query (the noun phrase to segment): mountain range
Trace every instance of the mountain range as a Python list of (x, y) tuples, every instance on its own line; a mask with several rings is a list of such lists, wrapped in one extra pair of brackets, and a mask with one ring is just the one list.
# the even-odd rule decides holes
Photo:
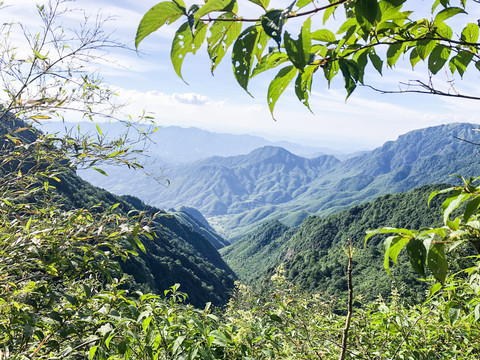
[(110, 183), (95, 177), (94, 182), (118, 193), (130, 193), (134, 189), (134, 194), (149, 204), (162, 208), (194, 207), (200, 211), (220, 233), (230, 239), (235, 240), (267, 220), (278, 219), (285, 225), (297, 227), (309, 214), (326, 215), (387, 193), (406, 191), (426, 184), (456, 181), (450, 175), (457, 174), (467, 176), (480, 172), (479, 154), (480, 147), (474, 145), (478, 140), (478, 132), (474, 131), (475, 125), (462, 123), (437, 126), (410, 132), (372, 151), (342, 161), (332, 155), (323, 155), (313, 158), (307, 158), (296, 155), (281, 147), (267, 146), (253, 150), (250, 154), (227, 157), (215, 156), (188, 163), (164, 167), (163, 172), (170, 182), (170, 186), (159, 186), (153, 179), (131, 176), (119, 179), (118, 175), (110, 178)]

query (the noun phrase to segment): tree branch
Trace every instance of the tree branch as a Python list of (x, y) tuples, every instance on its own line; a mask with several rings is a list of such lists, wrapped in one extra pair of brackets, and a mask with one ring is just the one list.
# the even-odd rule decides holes
[[(317, 13), (317, 12), (328, 9), (328, 8), (340, 5), (351, 0), (339, 0), (331, 4), (320, 7), (317, 7), (311, 10), (299, 13), (292, 13), (287, 16), (287, 19), (306, 16)], [(198, 21), (207, 22), (217, 21), (224, 22), (238, 22), (236, 21), (245, 22), (259, 22), (263, 19), (259, 18), (255, 18), (247, 19), (241, 17), (237, 17), (232, 19), (212, 18), (202, 18)]]

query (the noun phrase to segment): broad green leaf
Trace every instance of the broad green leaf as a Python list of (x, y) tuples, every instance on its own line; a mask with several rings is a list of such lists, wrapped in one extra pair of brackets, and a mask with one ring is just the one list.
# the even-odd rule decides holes
[(308, 100), (311, 92), (311, 88), (313, 76), (313, 74), (318, 68), (318, 66), (313, 66), (309, 65), (311, 66), (307, 66), (303, 72), (299, 72), (295, 84), (295, 92), (299, 100), (311, 111)]
[(464, 9), (456, 7), (451, 7), (442, 10), (436, 15), (434, 20), (434, 24), (437, 24), (444, 21), (445, 20), (460, 13), (466, 13)]
[[(211, 60), (211, 69), (212, 73), (223, 58), (229, 48), (238, 37), (241, 31), (241, 23), (233, 21), (226, 22), (224, 21), (215, 21), (210, 27), (210, 36), (207, 40), (208, 44), (208, 53)], [(235, 17), (233, 14), (227, 13), (219, 16), (219, 19), (234, 19)]]
[(433, 40), (418, 40), (417, 43), (416, 50), (418, 54), (422, 60), (425, 60), (435, 47), (437, 41)]
[(93, 359), (98, 348), (98, 346), (92, 346), (89, 351), (89, 356), (90, 360), (92, 360)]
[(267, 70), (272, 69), (281, 64), (289, 60), (288, 55), (282, 52), (271, 52), (264, 56), (261, 60), (256, 66), (252, 72), (251, 78)]
[(443, 45), (437, 45), (433, 50), (430, 55), (428, 61), (428, 67), (430, 71), (434, 74), (437, 74), (440, 69), (444, 66), (450, 56), (451, 48)]
[(311, 4), (314, 4), (314, 0), (298, 0), (295, 5), (296, 5), (297, 8), (300, 9)]
[(469, 23), (463, 30), (461, 35), (461, 39), (466, 42), (471, 43), (476, 43), (478, 39), (479, 35), (479, 25), (471, 23)]
[(413, 49), (410, 54), (410, 61), (412, 68), (412, 70), (415, 66), (421, 59), (416, 48), (413, 48)]
[[(329, 87), (332, 80), (339, 71), (340, 70), (338, 61), (329, 61), (325, 63), (322, 67), (324, 71), (325, 78), (327, 79)], [(326, 60), (328, 59), (328, 55), (325, 59)]]
[(436, 283), (430, 288), (428, 297), (430, 298), (439, 291), (442, 287), (442, 285), (440, 283)]
[(258, 26), (251, 26), (242, 32), (235, 42), (233, 47), (232, 60), (235, 78), (242, 88), (250, 94), (248, 91), (248, 84), (250, 76), (250, 73), (253, 61), (253, 53), (257, 45), (260, 32)]
[(197, 21), (205, 15), (209, 14), (210, 12), (221, 11), (233, 11), (235, 6), (236, 6), (236, 1), (234, 0), (208, 0), (204, 5), (200, 7), (200, 8), (195, 14), (195, 20), (198, 20)]
[(462, 308), (460, 304), (456, 301), (452, 301), (450, 302), (449, 302), (446, 309), (446, 313), (448, 318), (451, 325), (453, 325), (457, 322), (460, 317), (460, 315)]
[(334, 43), (336, 40), (335, 34), (329, 30), (327, 29), (319, 29), (321, 30), (317, 30), (311, 34), (311, 39), (313, 40), (325, 42), (330, 43)]
[(143, 17), (138, 26), (135, 41), (135, 46), (138, 50), (138, 45), (144, 38), (157, 30), (165, 24), (170, 24), (174, 22), (183, 15), (187, 15), (186, 12), (185, 6), (182, 1), (164, 1), (152, 7)]
[(207, 27), (204, 23), (199, 23), (195, 31), (193, 36), (188, 21), (181, 25), (179, 29), (176, 32), (172, 44), (170, 56), (175, 71), (180, 78), (184, 81), (181, 72), (181, 68), (186, 55), (189, 53), (195, 54), (198, 49), (199, 49), (205, 38)]
[(368, 31), (372, 28), (373, 24), (381, 19), (381, 14), (379, 6), (377, 0), (355, 0), (355, 14), (357, 21), (362, 27)]
[(186, 338), (185, 334), (180, 336), (178, 336), (175, 340), (172, 348), (172, 352), (174, 356), (178, 354), (176, 353), (179, 353), (180, 346), (182, 345)]
[(144, 333), (147, 333), (147, 330), (151, 321), (152, 321), (152, 316), (148, 316), (150, 317), (145, 318), (142, 323), (142, 326)]
[(447, 273), (448, 265), (445, 254), (445, 248), (444, 244), (437, 243), (433, 243), (428, 250), (427, 257), (427, 265), (429, 269), (432, 273), (436, 280), (444, 285)]
[(371, 62), (377, 71), (382, 75), (382, 72), (383, 62), (379, 56), (374, 53), (369, 53), (368, 55), (370, 59)]
[(387, 62), (388, 66), (393, 67), (400, 56), (403, 52), (406, 46), (406, 43), (395, 43), (391, 45), (390, 45), (387, 51)]
[(448, 197), (442, 205), (443, 211), (443, 219), (445, 224), (446, 224), (452, 211), (454, 211), (462, 202), (466, 200), (470, 197), (469, 194), (461, 194), (459, 195)]
[(355, 62), (351, 60), (340, 58), (338, 62), (341, 71), (344, 79), (344, 86), (347, 91), (347, 99), (356, 88), (356, 84), (359, 78), (359, 73), (358, 68)]
[(480, 205), (480, 196), (478, 196), (476, 197), (468, 203), (465, 209), (464, 216), (464, 221), (467, 222), (468, 222), (471, 217), (477, 212), (478, 208)]
[(387, 250), (387, 252), (389, 256), (395, 264), (395, 265), (399, 265), (397, 263), (397, 259), (400, 252), (410, 240), (408, 237), (396, 236), (395, 236), (389, 244), (389, 246)]
[(418, 274), (424, 278), (426, 277), (425, 271), (426, 263), (426, 259), (427, 251), (422, 241), (416, 239), (412, 239), (407, 243), (406, 248), (407, 255), (409, 256), (410, 262), (412, 267)]
[(267, 101), (273, 118), (273, 111), (276, 103), (281, 94), (283, 93), (295, 76), (298, 70), (292, 65), (281, 69), (276, 76), (272, 81), (269, 86), (268, 90)]
[(290, 60), (297, 69), (303, 70), (309, 61), (310, 59), (311, 42), (310, 37), (310, 30), (311, 20), (309, 17), (305, 22), (303, 26), (300, 34), (298, 40), (291, 39), (289, 32), (285, 32), (284, 44), (288, 56)]
[(480, 71), (480, 61), (478, 61), (475, 63), (475, 67), (478, 68), (476, 69)]
[(453, 31), (450, 26), (449, 26), (445, 23), (441, 22), (443, 23), (437, 24), (436, 30), (437, 34), (444, 38), (448, 39), (452, 39), (453, 35)]

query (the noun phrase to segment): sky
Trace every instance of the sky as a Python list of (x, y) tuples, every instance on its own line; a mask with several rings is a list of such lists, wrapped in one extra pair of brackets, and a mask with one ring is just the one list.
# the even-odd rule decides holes
[[(249, 89), (253, 97), (249, 96), (236, 82), (233, 75), (231, 62), (228, 53), (212, 77), (210, 70), (210, 64), (204, 47), (195, 56), (187, 55), (181, 72), (188, 83), (183, 82), (174, 72), (170, 59), (170, 48), (174, 33), (180, 22), (164, 28), (148, 37), (140, 45), (139, 52), (133, 51), (135, 32), (142, 17), (158, 0), (79, 0), (68, 5), (72, 8), (82, 8), (87, 13), (112, 18), (105, 26), (105, 30), (118, 40), (128, 45), (131, 49), (115, 50), (106, 61), (96, 63), (102, 77), (117, 93), (120, 101), (128, 104), (124, 111), (134, 115), (145, 110), (152, 115), (159, 126), (176, 125), (186, 127), (194, 126), (211, 131), (241, 134), (249, 133), (263, 136), (272, 140), (289, 140), (309, 145), (354, 151), (374, 148), (411, 130), (452, 122), (468, 122), (480, 124), (479, 101), (465, 100), (436, 96), (412, 94), (380, 94), (368, 88), (358, 88), (346, 102), (342, 79), (339, 75), (329, 89), (323, 76), (315, 76), (310, 101), (313, 114), (297, 100), (292, 87), (288, 88), (277, 103), (274, 120), (269, 113), (266, 96), (269, 83), (278, 70), (258, 76), (250, 81)], [(366, 74), (369, 81), (385, 89), (398, 89), (398, 84), (413, 79), (425, 79), (426, 71), (421, 65), (412, 72), (406, 57), (393, 69), (385, 69), (382, 77), (371, 68)], [(1, 22), (19, 22), (33, 27), (36, 23), (36, 4), (41, 4), (42, 0), (6, 0), (4, 7), (0, 10)], [(479, 95), (480, 72), (471, 65), (463, 80), (455, 76), (455, 84), (462, 87), (467, 93)], [(480, 5), (476, 4), (461, 21), (476, 23), (480, 16)], [(240, 9), (245, 9), (247, 15), (256, 16), (256, 7), (243, 0), (238, 0)], [(404, 8), (425, 11), (425, 5), (432, 2), (416, 0)], [(271, 0), (271, 4), (282, 9), (289, 2), (284, 0)], [(79, 20), (72, 15), (66, 21), (69, 26)], [(298, 30), (293, 23), (289, 28), (294, 35)], [(314, 26), (321, 27), (320, 17), (316, 24), (314, 16)], [(319, 0), (320, 5), (327, 0)]]

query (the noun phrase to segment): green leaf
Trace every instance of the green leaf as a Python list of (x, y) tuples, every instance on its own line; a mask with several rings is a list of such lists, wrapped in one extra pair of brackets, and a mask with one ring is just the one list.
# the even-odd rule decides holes
[(389, 256), (395, 264), (395, 265), (399, 265), (397, 263), (397, 258), (400, 252), (410, 240), (408, 237), (396, 236), (395, 236), (389, 244), (389, 247), (387, 251), (389, 255)]
[(96, 167), (92, 167), (93, 170), (95, 170), (101, 174), (105, 176), (109, 176), (108, 175), (105, 171), (101, 169)]
[(334, 43), (336, 40), (335, 34), (329, 30), (327, 29), (319, 29), (321, 30), (317, 30), (311, 34), (311, 39), (313, 40), (325, 42), (330, 43)]
[(427, 251), (422, 241), (416, 239), (412, 239), (407, 243), (406, 248), (407, 255), (409, 256), (410, 262), (412, 267), (418, 274), (424, 278), (426, 277), (425, 271)]
[(379, 6), (377, 0), (355, 0), (355, 15), (358, 22), (363, 28), (369, 32), (375, 22), (381, 20), (381, 14)]
[(253, 54), (259, 39), (259, 28), (256, 26), (251, 26), (242, 32), (235, 42), (233, 47), (232, 60), (235, 78), (242, 88), (250, 94), (247, 89), (250, 76), (250, 73), (253, 61)]
[(173, 355), (177, 355), (178, 351), (183, 343), (185, 341), (186, 337), (185, 335), (180, 335), (182, 336), (178, 336), (174, 342), (172, 349), (172, 351)]
[(281, 69), (276, 76), (272, 81), (269, 86), (268, 90), (267, 101), (273, 118), (273, 111), (276, 103), (278, 99), (293, 79), (298, 71), (294, 66), (288, 66)]
[(446, 199), (442, 205), (443, 213), (443, 219), (445, 224), (446, 224), (452, 211), (454, 211), (463, 201), (467, 200), (470, 196), (469, 194), (461, 194), (459, 195), (450, 196), (450, 197)]
[(265, 10), (267, 10), (269, 4), (269, 0), (247, 0), (255, 4), (260, 6)]
[(428, 250), (427, 257), (427, 264), (429, 269), (432, 273), (436, 280), (440, 282), (443, 285), (445, 282), (448, 266), (445, 254), (445, 248), (444, 244), (437, 243), (433, 243)]
[(451, 325), (453, 325), (457, 322), (460, 317), (460, 314), (462, 309), (461, 305), (457, 302), (456, 301), (452, 301), (447, 304), (446, 311), (447, 316)]
[(142, 323), (142, 328), (144, 332), (145, 333), (146, 333), (149, 325), (152, 320), (152, 316), (148, 316), (150, 317), (145, 318)]
[(476, 197), (468, 203), (465, 209), (464, 216), (464, 222), (468, 222), (472, 215), (476, 213), (480, 204), (480, 196), (478, 196)]
[(197, 21), (205, 15), (209, 14), (210, 12), (221, 11), (232, 11), (236, 5), (236, 1), (234, 0), (208, 0), (195, 14), (195, 20), (198, 20)]
[[(210, 27), (210, 35), (208, 39), (208, 53), (211, 60), (211, 69), (212, 73), (223, 58), (228, 49), (239, 36), (240, 35), (242, 26), (240, 22), (230, 21), (231, 22), (219, 21), (215, 21)], [(233, 14), (227, 13), (219, 16), (219, 19), (234, 19), (235, 17)]]
[(459, 73), (462, 78), (465, 72), (467, 67), (472, 60), (474, 55), (472, 52), (466, 51), (460, 51), (457, 55), (451, 58), (449, 63), (452, 74), (454, 73), (455, 69), (459, 71)]
[(186, 15), (186, 10), (184, 4), (179, 1), (164, 1), (152, 7), (143, 17), (138, 26), (135, 41), (135, 46), (137, 49), (140, 42), (147, 36), (158, 29), (165, 24), (170, 24), (174, 22), (183, 15)]
[(318, 68), (318, 66), (308, 66), (303, 72), (299, 72), (295, 84), (295, 92), (299, 100), (311, 111), (308, 100), (309, 98), (309, 94), (311, 93), (311, 89), (313, 74)]
[(460, 13), (465, 13), (466, 15), (466, 11), (464, 9), (456, 7), (452, 7), (441, 10), (437, 15), (436, 15), (434, 20), (434, 24), (437, 24), (443, 21)]
[(368, 55), (375, 69), (382, 75), (382, 72), (383, 62), (379, 56), (374, 53), (369, 53)]
[(428, 61), (428, 67), (430, 71), (434, 74), (437, 74), (440, 69), (444, 66), (450, 56), (451, 48), (443, 45), (437, 45), (433, 50), (430, 55)]
[(478, 39), (479, 35), (479, 27), (477, 24), (469, 23), (463, 30), (461, 35), (461, 39), (466, 42), (471, 43), (476, 43)]
[(42, 55), (36, 50), (34, 49), (32, 49), (35, 55), (35, 57), (40, 59), (41, 60), (47, 60), (48, 58), (48, 56)]
[(451, 27), (444, 23), (440, 23), (439, 25), (438, 23), (436, 30), (437, 34), (444, 38), (448, 39), (452, 39), (453, 35), (453, 31), (451, 28)]
[(415, 66), (421, 59), (416, 48), (413, 48), (413, 49), (410, 54), (410, 61), (412, 68), (412, 70)]
[(416, 50), (418, 54), (422, 60), (425, 60), (435, 47), (437, 42), (436, 40), (418, 40), (417, 43)]
[(181, 72), (181, 68), (186, 55), (189, 53), (195, 54), (198, 49), (199, 49), (205, 38), (207, 27), (204, 23), (199, 23), (193, 36), (188, 21), (181, 25), (179, 29), (176, 32), (172, 44), (170, 56), (176, 73), (184, 82)]
[(478, 68), (476, 69), (480, 71), (480, 61), (478, 61), (475, 63), (475, 67)]
[(276, 41), (280, 48), (282, 34), (283, 26), (294, 5), (297, 0), (294, 0), (287, 9), (280, 10), (276, 9), (270, 10), (265, 14), (261, 18), (261, 24), (266, 34), (272, 38)]
[(325, 9), (323, 19), (323, 25), (325, 25), (326, 21), (333, 15), (338, 6), (332, 6)]
[(391, 45), (390, 45), (387, 51), (387, 62), (388, 66), (393, 67), (400, 56), (403, 52), (406, 46), (406, 43), (395, 43)]
[(267, 70), (274, 68), (279, 65), (289, 60), (288, 55), (282, 52), (271, 52), (264, 56), (261, 60), (256, 66), (252, 72), (251, 78)]
[(144, 253), (146, 253), (146, 251), (145, 247), (141, 241), (135, 236), (134, 236), (130, 238), (132, 239), (130, 240), (133, 240), (134, 244)]
[(341, 71), (344, 79), (344, 86), (347, 91), (347, 99), (355, 89), (359, 77), (359, 73), (355, 63), (351, 60), (340, 58), (338, 62)]
[(89, 356), (90, 360), (92, 360), (94, 358), (96, 351), (98, 348), (98, 346), (92, 346), (89, 351)]
[(430, 298), (439, 291), (442, 287), (442, 285), (440, 283), (436, 283), (430, 288), (428, 297)]
[(367, 230), (366, 232), (367, 234), (365, 238), (365, 244), (369, 238), (375, 235), (380, 234), (390, 234), (388, 233), (402, 234), (410, 237), (411, 238), (415, 237), (415, 232), (412, 231), (407, 229), (399, 228), (394, 228), (384, 227), (386, 228), (382, 228), (371, 230)]
[(288, 32), (285, 32), (285, 36), (284, 43), (287, 54), (290, 60), (297, 69), (303, 70), (309, 61), (310, 59), (311, 42), (310, 37), (310, 32), (311, 20), (309, 17), (305, 22), (303, 26), (298, 40), (293, 40)]

